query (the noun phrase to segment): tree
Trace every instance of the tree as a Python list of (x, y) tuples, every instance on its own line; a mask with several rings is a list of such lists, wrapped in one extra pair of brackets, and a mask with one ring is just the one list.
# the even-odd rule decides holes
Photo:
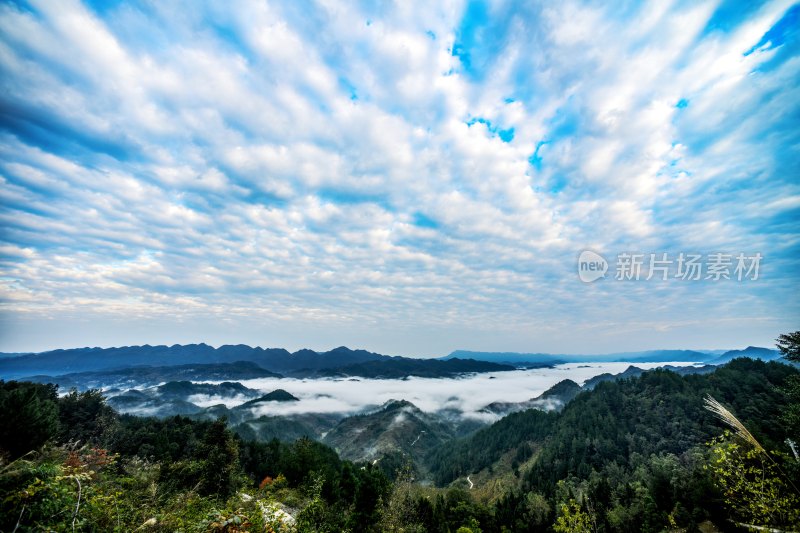
[(426, 531), (422, 514), (419, 503), (422, 497), (418, 496), (419, 491), (413, 486), (413, 466), (409, 463), (398, 471), (393, 489), (381, 516), (380, 525), (380, 530), (389, 533), (393, 532), (402, 533), (414, 533)]
[(61, 427), (59, 442), (78, 442), (82, 444), (105, 444), (104, 439), (112, 428), (115, 421), (116, 415), (112, 408), (108, 406), (100, 390), (93, 389), (82, 392), (72, 389), (68, 394), (58, 400), (59, 410), (59, 419)]
[(330, 507), (322, 496), (322, 488), (324, 484), (324, 477), (320, 475), (314, 475), (310, 483), (310, 500), (301, 512), (297, 516), (297, 530), (312, 533), (330, 533), (343, 530), (337, 525), (333, 524), (335, 516), (332, 516)]
[(226, 498), (234, 493), (236, 488), (236, 481), (235, 477), (238, 467), (238, 446), (224, 419), (217, 419), (208, 429), (204, 437), (203, 443), (200, 449), (201, 464), (200, 483), (200, 493), (205, 494), (217, 494)]
[(783, 334), (778, 337), (776, 345), (784, 357), (789, 360), (795, 362), (800, 362), (800, 331), (796, 331), (787, 334)]
[[(800, 491), (782, 469), (778, 462), (731, 412), (709, 395), (705, 400), (707, 409), (733, 429), (733, 434), (729, 431), (711, 441), (712, 461), (708, 467), (725, 497), (725, 502), (731, 511), (733, 520), (749, 528), (760, 529), (772, 527), (800, 527)], [(732, 439), (734, 435), (738, 438), (738, 443)]]
[(0, 381), (0, 450), (9, 454), (11, 459), (15, 459), (30, 451), (38, 448), (56, 436), (59, 427), (56, 386), (13, 381), (5, 382)]
[(557, 533), (590, 533), (593, 531), (592, 520), (589, 514), (581, 510), (579, 504), (573, 499), (568, 502), (561, 505), (560, 511), (560, 515), (553, 526), (553, 530)]
[(741, 523), (754, 525), (760, 528), (769, 527), (800, 526), (800, 499), (779, 470), (778, 465), (771, 460), (765, 451), (749, 445), (749, 441), (741, 443), (732, 440), (732, 435), (726, 431), (724, 435), (711, 441), (712, 459), (709, 467), (716, 482), (723, 492), (726, 503), (730, 509), (734, 520)]
[[(794, 436), (796, 438), (800, 436), (800, 376), (795, 375), (788, 378), (786, 386), (782, 389), (787, 395), (790, 401), (781, 418), (786, 425), (789, 435)], [(796, 331), (791, 333), (780, 335), (776, 345), (784, 357), (790, 361), (796, 362), (800, 362), (800, 331)]]

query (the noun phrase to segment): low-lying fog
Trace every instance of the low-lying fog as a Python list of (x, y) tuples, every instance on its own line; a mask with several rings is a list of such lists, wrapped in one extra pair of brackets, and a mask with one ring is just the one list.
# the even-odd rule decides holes
[[(538, 396), (561, 380), (570, 379), (581, 385), (588, 379), (603, 373), (617, 374), (626, 370), (632, 364), (625, 362), (610, 363), (571, 363), (549, 368), (468, 375), (460, 378), (443, 378), (369, 379), (361, 378), (319, 379), (263, 378), (240, 381), (247, 387), (267, 392), (282, 388), (301, 400), (296, 402), (271, 402), (254, 410), (254, 414), (282, 415), (304, 413), (356, 413), (371, 407), (379, 406), (389, 400), (408, 400), (427, 413), (448, 409), (459, 411), (466, 416), (486, 418), (479, 410), (492, 402), (521, 402)], [(241, 403), (235, 399), (222, 400), (218, 397), (197, 395), (190, 398), (191, 403), (204, 407), (225, 402), (229, 408)], [(672, 363), (636, 363), (637, 368), (648, 369), (667, 365), (678, 366), (690, 366), (694, 363), (676, 362)]]

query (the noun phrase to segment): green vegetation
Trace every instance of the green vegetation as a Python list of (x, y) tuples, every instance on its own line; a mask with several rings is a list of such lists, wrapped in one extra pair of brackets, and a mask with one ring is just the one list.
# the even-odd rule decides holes
[(287, 445), (276, 440), (266, 443), (243, 441), (228, 429), (225, 420), (203, 422), (181, 417), (158, 419), (115, 415), (98, 391), (72, 392), (59, 398), (53, 385), (0, 381), (0, 413), (3, 418), (0, 446), (5, 456), (0, 472), (0, 531), (134, 531), (290, 531), (297, 527), (304, 531), (354, 531), (378, 522), (383, 502), (390, 494), (390, 483), (382, 471), (369, 465), (358, 466), (340, 461), (334, 450), (306, 438)]
[(721, 434), (720, 423), (705, 410), (703, 398), (708, 393), (733, 409), (767, 449), (784, 451), (774, 457), (797, 485), (798, 463), (789, 455), (785, 439), (798, 436), (790, 427), (779, 422), (787, 413), (796, 412), (797, 402), (785, 389), (799, 378), (797, 370), (785, 364), (737, 359), (711, 374), (682, 376), (659, 370), (644, 373), (640, 377), (599, 383), (594, 390), (581, 393), (560, 413), (545, 413), (532, 410), (511, 415), (463, 440), (448, 443), (430, 455), (429, 466), (438, 484), (449, 483), (469, 474), (487, 477), (500, 470), (500, 461), (513, 452), (522, 466), (516, 487), (492, 505), (491, 513), (495, 522), (480, 522), (484, 530), (543, 531), (560, 519), (561, 528), (577, 519), (576, 506), (592, 520), (592, 531), (660, 531), (671, 528), (696, 528), (708, 521), (727, 528), (735, 514), (725, 500), (724, 490), (714, 472), (706, 468), (714, 459), (714, 450), (705, 444)]
[[(670, 371), (654, 370), (633, 378), (601, 382), (592, 390), (579, 393), (561, 412), (523, 411), (508, 416), (464, 439), (451, 440), (430, 451), (424, 465), (436, 486), (417, 483), (420, 470), (407, 462), (407, 454), (397, 451), (374, 464), (342, 461), (333, 449), (304, 437), (291, 442), (247, 440), (230, 429), (225, 419), (200, 421), (178, 416), (164, 419), (117, 415), (96, 390), (58, 395), (55, 385), (0, 381), (0, 531), (212, 531), (216, 532), (341, 531), (468, 533), (552, 531), (572, 532), (732, 530), (765, 527), (788, 531), (800, 528), (800, 463), (792, 452), (789, 439), (797, 439), (798, 369), (782, 363), (737, 359), (711, 374), (682, 376)], [(507, 479), (501, 492), (490, 494), (479, 486), (503, 471)], [(787, 341), (785, 353), (791, 357), (797, 345)], [(467, 489), (467, 474), (476, 488)]]

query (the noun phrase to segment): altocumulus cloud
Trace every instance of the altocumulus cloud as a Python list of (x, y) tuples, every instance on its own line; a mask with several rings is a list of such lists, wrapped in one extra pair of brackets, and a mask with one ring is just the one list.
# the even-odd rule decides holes
[[(800, 290), (798, 147), (798, 6), (787, 3), (666, 2), (615, 8), (577, 2), (399, 2), (395, 4), (315, 2), (81, 2), (35, 0), (0, 6), (2, 264), (3, 350), (34, 350), (66, 345), (198, 341), (325, 347), (346, 343), (397, 353), (434, 354), (454, 348), (572, 351), (725, 345), (770, 339), (797, 324), (800, 307), (785, 295)], [(585, 248), (608, 252), (761, 252), (765, 257), (761, 280), (750, 283), (578, 283), (574, 270), (577, 253)]]

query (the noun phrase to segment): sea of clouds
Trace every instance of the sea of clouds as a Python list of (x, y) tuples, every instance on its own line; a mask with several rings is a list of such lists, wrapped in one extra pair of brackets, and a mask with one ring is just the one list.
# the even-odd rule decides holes
[[(411, 377), (404, 379), (366, 379), (358, 378), (322, 379), (262, 378), (242, 381), (242, 385), (265, 392), (284, 389), (298, 398), (298, 402), (270, 402), (254, 409), (254, 414), (276, 416), (310, 413), (332, 413), (353, 414), (377, 408), (390, 400), (407, 400), (426, 412), (450, 410), (471, 418), (488, 419), (497, 417), (480, 411), (491, 402), (521, 402), (537, 397), (561, 380), (570, 379), (581, 385), (587, 380), (602, 373), (620, 374), (631, 365), (626, 362), (608, 362), (604, 363), (569, 363), (547, 368), (476, 374), (453, 378), (433, 378)], [(223, 403), (231, 407), (241, 403), (237, 399), (196, 395), (189, 400), (202, 407)], [(674, 362), (670, 363), (636, 363), (636, 367), (648, 369), (666, 365), (690, 366), (694, 363)]]

